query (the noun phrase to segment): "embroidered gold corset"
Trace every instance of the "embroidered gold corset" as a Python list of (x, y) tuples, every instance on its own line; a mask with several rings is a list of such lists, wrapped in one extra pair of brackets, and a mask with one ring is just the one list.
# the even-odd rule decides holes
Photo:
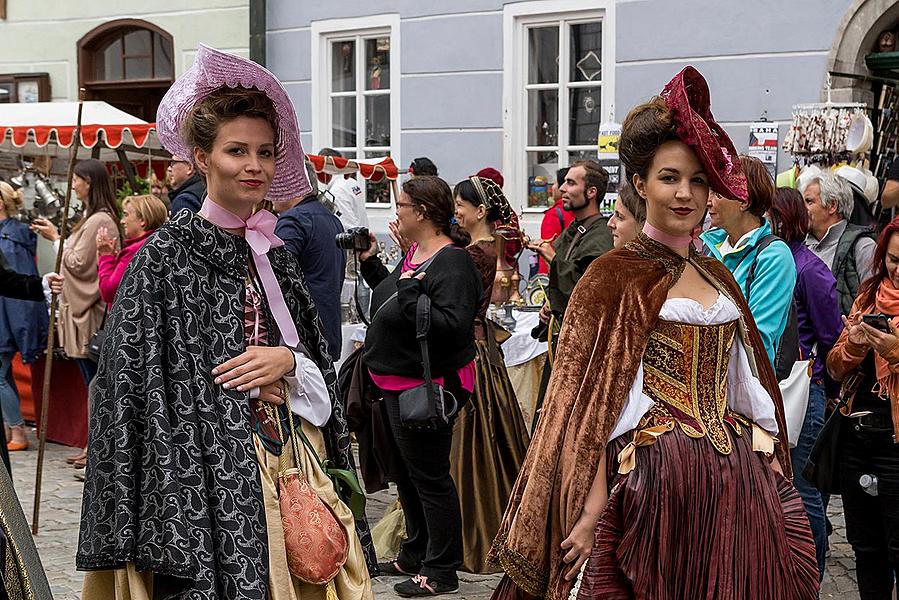
[(751, 425), (746, 419), (729, 410), (727, 405), (728, 369), (731, 348), (735, 340), (737, 321), (716, 325), (697, 325), (662, 320), (651, 334), (643, 357), (644, 371), (643, 392), (656, 402), (640, 426), (673, 426), (672, 421), (680, 426), (685, 434), (693, 438), (707, 437), (717, 451), (725, 455), (731, 453), (731, 440), (725, 428), (727, 422), (737, 435), (743, 434), (739, 422), (746, 426)]

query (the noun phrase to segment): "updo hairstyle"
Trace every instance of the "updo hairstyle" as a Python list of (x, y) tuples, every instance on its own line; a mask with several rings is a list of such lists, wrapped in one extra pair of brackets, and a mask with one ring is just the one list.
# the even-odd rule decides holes
[(408, 180), (402, 185), (402, 191), (410, 198), (414, 205), (414, 209), (426, 219), (432, 222), (441, 232), (450, 237), (456, 246), (465, 247), (470, 243), (471, 237), (455, 222), (453, 195), (447, 183), (442, 179), (436, 176), (418, 176)]
[(24, 197), (21, 189), (15, 189), (8, 183), (4, 181), (0, 181), (0, 199), (2, 199), (3, 208), (7, 216), (12, 216), (18, 213), (24, 205)]
[(642, 179), (646, 180), (656, 152), (661, 145), (668, 141), (679, 140), (671, 111), (663, 98), (656, 96), (649, 101), (639, 105), (632, 109), (624, 120), (619, 145), (619, 156), (626, 169), (628, 183), (633, 186), (632, 175), (637, 174)]
[[(278, 116), (272, 103), (265, 93), (255, 89), (223, 86), (209, 94), (194, 107), (185, 119), (182, 128), (182, 136), (188, 147), (199, 148), (207, 153), (211, 152), (220, 128), (222, 124), (240, 117), (261, 118), (269, 123), (275, 135), (274, 143), (276, 148), (278, 143)], [(193, 163), (193, 155), (189, 158)]]
[[(477, 193), (474, 185), (470, 179), (466, 179), (459, 182), (455, 187), (453, 191), (453, 197), (458, 197), (475, 207), (485, 204)], [(501, 220), (502, 216), (500, 213), (499, 207), (494, 205), (488, 208), (486, 212), (486, 218), (488, 222), (495, 222)]]

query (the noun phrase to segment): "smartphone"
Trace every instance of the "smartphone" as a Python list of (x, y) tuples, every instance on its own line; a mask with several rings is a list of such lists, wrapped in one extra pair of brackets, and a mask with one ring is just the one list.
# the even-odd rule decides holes
[(892, 317), (888, 315), (882, 314), (866, 314), (862, 315), (862, 321), (868, 325), (876, 329), (885, 333), (892, 333), (889, 319)]

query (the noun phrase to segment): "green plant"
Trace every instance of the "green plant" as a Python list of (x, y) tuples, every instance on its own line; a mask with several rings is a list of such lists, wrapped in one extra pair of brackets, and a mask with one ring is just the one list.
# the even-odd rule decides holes
[(126, 197), (137, 195), (150, 194), (150, 185), (148, 180), (141, 178), (136, 178), (137, 190), (132, 189), (130, 182), (126, 180), (116, 189), (116, 197), (120, 210), (122, 203)]

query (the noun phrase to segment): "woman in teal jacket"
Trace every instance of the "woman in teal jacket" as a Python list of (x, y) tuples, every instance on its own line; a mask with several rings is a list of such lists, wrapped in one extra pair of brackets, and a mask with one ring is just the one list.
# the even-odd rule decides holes
[[(790, 248), (779, 238), (773, 241), (764, 239), (772, 234), (771, 226), (764, 216), (771, 205), (775, 191), (774, 182), (760, 160), (742, 155), (740, 159), (747, 177), (749, 194), (747, 201), (731, 200), (710, 192), (708, 205), (712, 228), (700, 236), (712, 256), (721, 261), (732, 273), (744, 293), (772, 364), (776, 368), (775, 357), (779, 341), (786, 327), (797, 276), (797, 272)], [(749, 274), (754, 268), (754, 277), (747, 288)]]

